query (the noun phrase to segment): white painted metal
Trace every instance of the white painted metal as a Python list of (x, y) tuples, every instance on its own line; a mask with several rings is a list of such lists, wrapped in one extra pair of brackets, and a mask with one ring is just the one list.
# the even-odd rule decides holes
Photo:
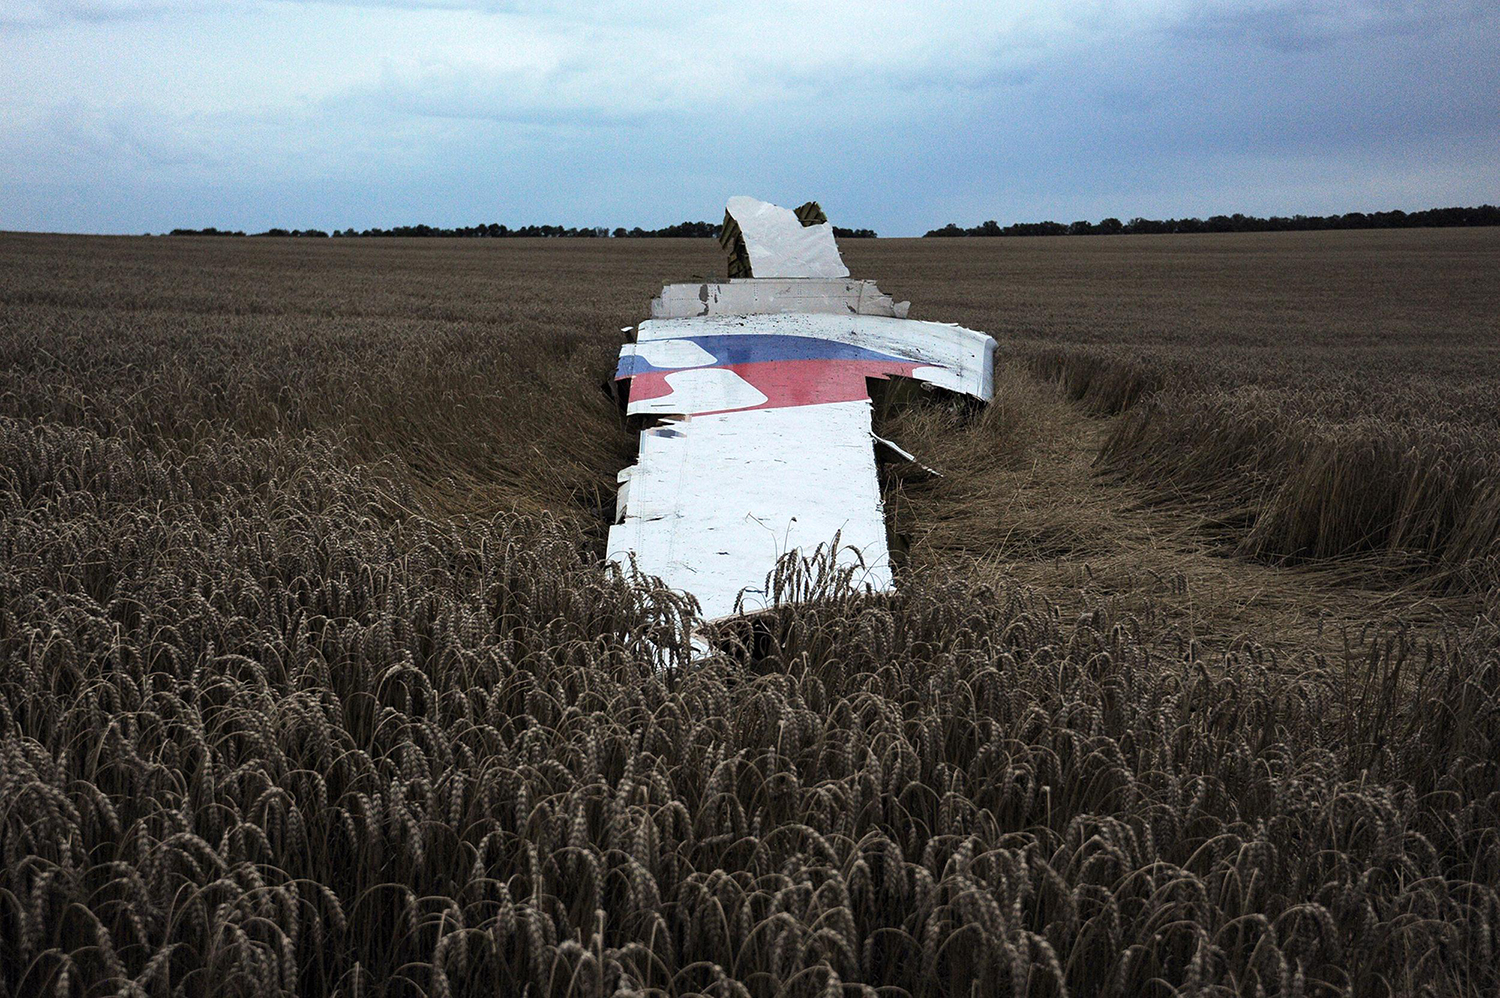
[(664, 376), (668, 395), (630, 400), (628, 414), (682, 417), (641, 432), (639, 463), (621, 473), (616, 525), (610, 532), (607, 557), (625, 566), (633, 555), (639, 569), (699, 598), (705, 620), (730, 616), (743, 589), (745, 610), (759, 609), (768, 598), (762, 584), (782, 554), (795, 549), (809, 552), (840, 533), (842, 563), (864, 563), (855, 583), (879, 592), (892, 585), (883, 506), (880, 500), (869, 399), (764, 409), (768, 397), (729, 368), (705, 366), (716, 358), (691, 338), (737, 336), (808, 338), (874, 350), (915, 363), (912, 377), (988, 401), (992, 393), (993, 338), (955, 325), (865, 315), (771, 314), (748, 316), (712, 316), (642, 322), (637, 341), (620, 349), (624, 364), (636, 355), (657, 368), (679, 367)]
[(745, 196), (729, 198), (726, 209), (740, 227), (749, 259), (752, 276), (756, 278), (845, 278), (850, 272), (840, 259), (830, 222), (805, 227), (792, 210)]
[(779, 313), (863, 314), (905, 317), (909, 302), (895, 302), (879, 290), (874, 281), (841, 279), (768, 279), (750, 278), (721, 283), (678, 284), (665, 286), (660, 296), (652, 300), (650, 314), (653, 319), (670, 319), (709, 315), (737, 315)]
[(997, 346), (993, 337), (953, 324), (901, 319), (886, 316), (810, 314), (771, 314), (750, 316), (707, 316), (669, 320), (646, 320), (637, 329), (637, 343), (622, 346), (622, 358), (653, 341), (716, 335), (772, 335), (810, 337), (859, 346), (906, 358), (924, 365), (913, 372), (913, 376), (936, 386), (988, 401), (993, 394), (993, 364)]
[(673, 391), (668, 395), (649, 399), (631, 400), (627, 411), (631, 415), (660, 414), (699, 414), (757, 407), (767, 402), (767, 396), (732, 371), (721, 368), (686, 369), (666, 375), (665, 380)]
[(827, 223), (804, 227), (792, 211), (747, 198), (732, 198), (727, 209), (740, 228), (755, 278), (716, 283), (668, 285), (650, 307), (652, 316), (620, 350), (619, 378), (631, 381), (627, 414), (661, 420), (641, 432), (638, 463), (620, 472), (616, 524), (609, 533), (608, 558), (623, 566), (631, 564), (696, 597), (707, 621), (769, 605), (765, 582), (782, 554), (808, 553), (840, 536), (839, 563), (862, 565), (852, 584), (879, 592), (893, 585), (874, 452), (877, 441), (913, 462), (915, 457), (874, 435), (866, 378), (904, 376), (987, 401), (993, 394), (994, 339), (957, 325), (906, 320), (907, 302), (895, 303), (870, 281), (849, 280)]
[(622, 522), (609, 532), (608, 559), (627, 566), (632, 555), (641, 570), (697, 597), (706, 621), (730, 616), (743, 589), (743, 610), (754, 611), (769, 604), (763, 583), (781, 555), (796, 548), (808, 553), (840, 534), (840, 564), (865, 563), (865, 570), (856, 574), (855, 583), (879, 592), (891, 586), (884, 512), (880, 497), (870, 430), (871, 402), (865, 400), (810, 406), (754, 410), (692, 417), (641, 432), (639, 463), (621, 474), (629, 489)]
[(633, 353), (644, 358), (652, 367), (665, 368), (692, 368), (715, 364), (716, 357), (688, 339), (665, 339), (644, 342), (630, 345)]

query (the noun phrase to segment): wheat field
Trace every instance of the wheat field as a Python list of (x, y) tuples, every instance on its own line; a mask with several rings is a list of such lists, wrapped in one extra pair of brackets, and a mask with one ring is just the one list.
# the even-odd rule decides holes
[(713, 241), (149, 239), (0, 235), (0, 995), (292, 996), (1494, 995), (1500, 987), (1500, 444), (1500, 231), (1408, 231), (1219, 236), (854, 242), (849, 266), (928, 317), (990, 331), (1003, 351), (996, 401), (978, 414), (939, 403), (891, 415), (887, 432), (945, 474), (884, 482), (893, 520), (910, 542), (895, 594), (850, 596), (818, 556), (779, 569), (781, 604), (692, 664), (682, 597), (600, 564), (615, 480), (635, 446), (602, 388), (622, 336), (663, 282), (723, 273)]

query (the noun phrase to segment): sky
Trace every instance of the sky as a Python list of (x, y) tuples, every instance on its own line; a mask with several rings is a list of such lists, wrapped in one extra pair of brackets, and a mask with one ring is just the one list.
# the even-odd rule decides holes
[(817, 198), (836, 224), (910, 236), (947, 223), (1255, 214), (1321, 214), (1500, 202), (1500, 3), (1469, 1), (1308, 0), (969, 2), (501, 2), (493, 0), (0, 0), (0, 230), (125, 233), (208, 226), (242, 229), (503, 223), (655, 227), (685, 220), (718, 220), (727, 197), (744, 193), (790, 206)]

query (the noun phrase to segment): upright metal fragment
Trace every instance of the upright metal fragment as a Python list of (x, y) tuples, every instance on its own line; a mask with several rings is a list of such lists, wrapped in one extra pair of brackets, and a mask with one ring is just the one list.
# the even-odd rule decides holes
[(730, 258), (730, 278), (844, 278), (850, 275), (839, 255), (831, 225), (816, 202), (810, 202), (794, 211), (748, 197), (738, 196), (729, 199), (720, 239)]

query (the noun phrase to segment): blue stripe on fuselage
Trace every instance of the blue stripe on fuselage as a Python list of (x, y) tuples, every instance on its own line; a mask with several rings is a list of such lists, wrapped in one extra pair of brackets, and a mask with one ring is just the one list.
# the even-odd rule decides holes
[[(771, 334), (748, 334), (744, 335), (706, 335), (675, 338), (693, 343), (715, 357), (714, 363), (702, 367), (722, 367), (743, 364), (801, 360), (835, 360), (888, 361), (899, 363), (911, 363), (913, 359), (885, 353), (856, 345), (813, 337)], [(672, 367), (659, 368), (648, 363), (644, 357), (634, 354), (620, 358), (617, 368), (616, 379), (653, 371), (670, 371), (680, 369)]]

